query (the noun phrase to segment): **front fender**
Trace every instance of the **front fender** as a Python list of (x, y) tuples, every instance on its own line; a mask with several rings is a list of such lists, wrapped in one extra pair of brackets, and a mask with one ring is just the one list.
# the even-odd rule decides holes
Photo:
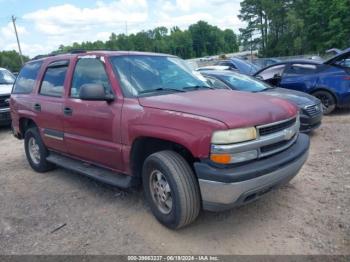
[(170, 141), (181, 145), (190, 151), (193, 156), (197, 158), (203, 158), (208, 157), (209, 153), (212, 133), (217, 130), (227, 129), (227, 126), (222, 122), (201, 116), (193, 115), (181, 112), (177, 112), (152, 108), (148, 108), (140, 107), (137, 116), (135, 114), (135, 107), (130, 108), (130, 111), (127, 107), (123, 109), (122, 131), (123, 129), (122, 139), (122, 143), (130, 146), (138, 137), (150, 137)]

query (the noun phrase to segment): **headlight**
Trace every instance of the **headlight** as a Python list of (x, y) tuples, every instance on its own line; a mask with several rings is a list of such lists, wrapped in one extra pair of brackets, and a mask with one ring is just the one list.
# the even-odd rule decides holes
[(221, 131), (217, 131), (213, 133), (211, 141), (214, 144), (229, 144), (242, 142), (256, 139), (257, 133), (255, 128), (253, 127), (249, 127), (251, 128), (242, 128), (229, 130)]

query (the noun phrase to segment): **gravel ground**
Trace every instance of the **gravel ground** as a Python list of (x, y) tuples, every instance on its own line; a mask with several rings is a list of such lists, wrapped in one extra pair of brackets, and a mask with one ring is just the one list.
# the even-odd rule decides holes
[(323, 126), (311, 135), (312, 143), (309, 159), (297, 177), (284, 187), (251, 204), (222, 213), (202, 212), (194, 224), (179, 231), (171, 231), (160, 225), (153, 217), (143, 198), (142, 192), (127, 192), (99, 183), (80, 175), (61, 169), (44, 174), (36, 173), (32, 171), (25, 158), (22, 141), (16, 140), (11, 134), (9, 129), (0, 128), (0, 254), (350, 254), (350, 111), (343, 111), (324, 118)]

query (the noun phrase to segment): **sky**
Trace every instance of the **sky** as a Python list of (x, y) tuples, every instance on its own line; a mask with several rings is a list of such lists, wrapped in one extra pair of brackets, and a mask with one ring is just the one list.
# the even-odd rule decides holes
[(14, 30), (11, 19), (12, 14), (16, 17), (17, 30), (19, 35), (23, 54), (32, 57), (39, 54), (45, 54), (58, 49), (59, 45), (69, 45), (75, 42), (102, 40), (106, 42), (112, 32), (117, 33), (134, 33), (144, 30), (152, 29), (158, 26), (165, 26), (169, 28), (176, 25), (183, 29), (198, 21), (203, 20), (222, 29), (233, 29), (236, 33), (243, 24), (237, 17), (240, 7), (240, 0), (113, 0), (70, 0), (0, 0), (0, 50), (18, 50)]

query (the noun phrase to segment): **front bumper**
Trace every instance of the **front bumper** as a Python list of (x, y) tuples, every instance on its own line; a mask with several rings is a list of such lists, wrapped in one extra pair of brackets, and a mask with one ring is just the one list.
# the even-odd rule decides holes
[(214, 211), (224, 210), (253, 201), (269, 191), (281, 185), (286, 183), (294, 177), (300, 170), (307, 158), (309, 146), (309, 137), (301, 133), (294, 144), (286, 150), (272, 156), (250, 162), (246, 164), (230, 168), (224, 168), (214, 167), (208, 163), (202, 162), (198, 162), (194, 164), (195, 170), (199, 180), (199, 184), (203, 203), (203, 209)]
[(1, 127), (3, 125), (9, 125), (11, 122), (10, 108), (0, 108), (0, 123)]
[(301, 123), (300, 127), (300, 131), (306, 133), (310, 132), (315, 129), (319, 127), (321, 124), (322, 119), (323, 115), (324, 114), (320, 113), (317, 115), (312, 117), (304, 114), (300, 115), (300, 123)]

